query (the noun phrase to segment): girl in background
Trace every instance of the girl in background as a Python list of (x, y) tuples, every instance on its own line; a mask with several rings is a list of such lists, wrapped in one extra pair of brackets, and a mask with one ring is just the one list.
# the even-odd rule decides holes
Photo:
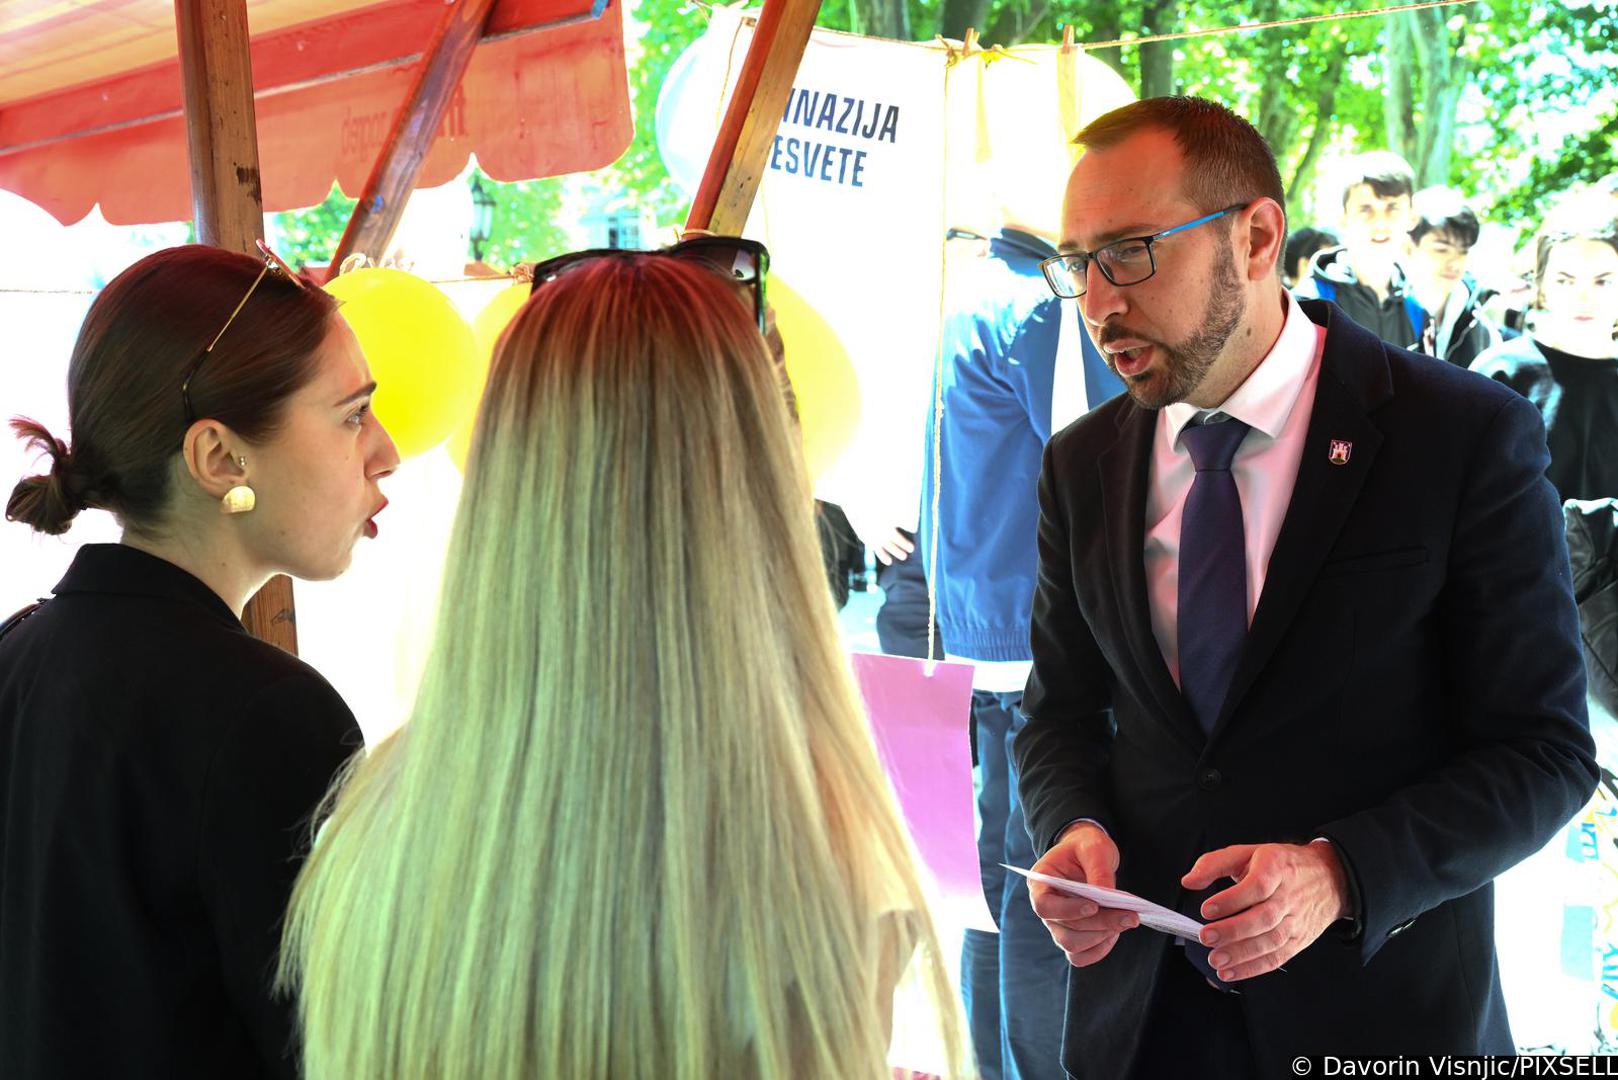
[(1618, 202), (1597, 191), (1565, 202), (1546, 224), (1537, 241), (1536, 300), (1529, 333), (1487, 351), (1472, 365), (1472, 369), (1509, 385), (1535, 404), (1545, 420), (1551, 462), (1547, 474), (1563, 500), (1618, 498), (1618, 324)]

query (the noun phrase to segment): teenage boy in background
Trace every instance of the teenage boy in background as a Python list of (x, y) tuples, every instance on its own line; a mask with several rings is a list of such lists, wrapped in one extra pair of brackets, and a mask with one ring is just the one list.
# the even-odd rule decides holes
[(1417, 193), (1413, 200), (1414, 224), (1411, 230), (1407, 267), (1409, 287), (1426, 314), (1417, 350), (1467, 368), (1481, 353), (1501, 341), (1500, 331), (1483, 315), (1482, 308), (1490, 296), (1467, 271), (1468, 257), (1480, 234), (1479, 219), (1458, 191), (1437, 186)]
[(1411, 167), (1398, 154), (1376, 150), (1348, 160), (1343, 170), (1341, 246), (1317, 253), (1308, 274), (1293, 291), (1300, 299), (1316, 298), (1334, 301), (1349, 317), (1384, 340), (1399, 347), (1412, 348), (1420, 341), (1426, 314), (1411, 291), (1400, 262), (1405, 253), (1413, 221), (1412, 208), (1414, 177)]

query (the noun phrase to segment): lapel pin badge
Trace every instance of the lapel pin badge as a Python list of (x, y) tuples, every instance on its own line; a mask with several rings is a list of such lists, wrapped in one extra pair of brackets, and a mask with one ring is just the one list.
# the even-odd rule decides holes
[(1328, 457), (1331, 464), (1338, 465), (1345, 465), (1349, 462), (1353, 445), (1351, 441), (1336, 439), (1331, 439)]

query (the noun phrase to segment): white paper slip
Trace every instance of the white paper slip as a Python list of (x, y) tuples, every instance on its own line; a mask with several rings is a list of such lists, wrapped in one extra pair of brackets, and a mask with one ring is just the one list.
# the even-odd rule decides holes
[(1203, 924), (1196, 920), (1127, 892), (1092, 885), (1003, 864), (1004, 868), (1067, 893), (1091, 900), (1103, 907), (1138, 913), (1142, 925), (1179, 937), (1196, 940)]

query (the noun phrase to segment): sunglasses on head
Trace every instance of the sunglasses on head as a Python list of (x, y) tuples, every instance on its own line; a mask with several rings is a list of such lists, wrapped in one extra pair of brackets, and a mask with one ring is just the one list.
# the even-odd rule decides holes
[(765, 303), (765, 278), (768, 272), (769, 258), (767, 249), (758, 241), (726, 236), (697, 236), (665, 248), (646, 251), (614, 248), (590, 249), (564, 254), (533, 265), (531, 293), (570, 268), (592, 259), (637, 256), (667, 256), (696, 262), (716, 271), (735, 283), (748, 285), (752, 294), (757, 324), (761, 334), (766, 332)]
[(264, 265), (241, 299), (232, 311), (219, 331), (208, 344), (186, 374), (181, 390), (185, 413), (185, 421), (188, 428), (196, 419), (189, 391), (190, 384), (212, 351), (245, 306), (267, 274), (274, 273), (284, 278), (301, 290), (308, 287), (290, 266), (262, 240), (257, 240), (256, 244)]

